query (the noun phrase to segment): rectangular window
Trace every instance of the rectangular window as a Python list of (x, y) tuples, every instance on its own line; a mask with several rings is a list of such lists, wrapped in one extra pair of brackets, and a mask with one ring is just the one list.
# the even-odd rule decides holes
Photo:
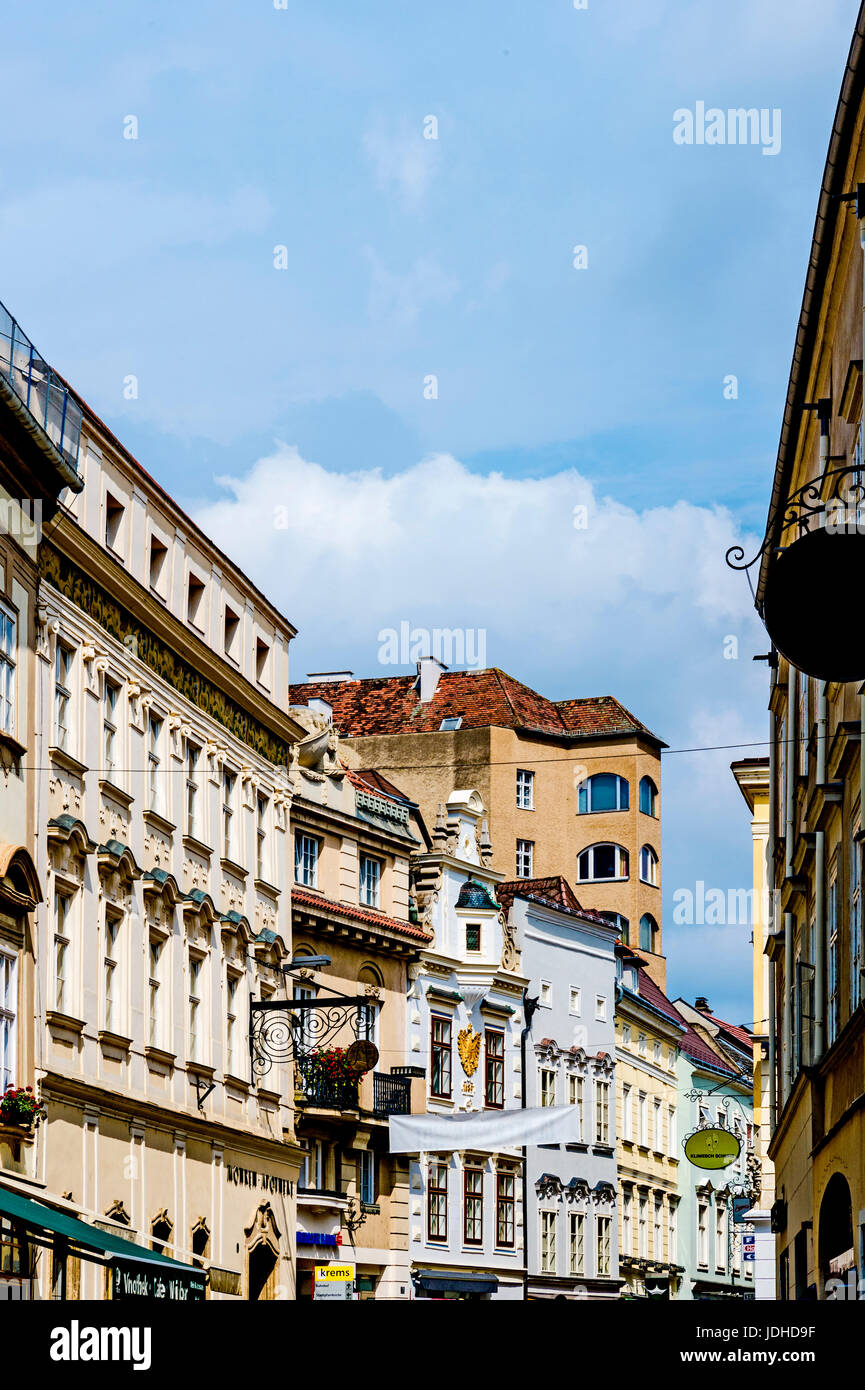
[(531, 878), (533, 871), (533, 856), (534, 842), (527, 840), (518, 839), (516, 850), (516, 877), (521, 878)]
[(607, 1013), (607, 999), (603, 996), (596, 996), (595, 1009), (595, 1019), (598, 1021), (606, 1021)]
[(569, 1092), (569, 1103), (577, 1109), (578, 1130), (579, 1140), (582, 1141), (584, 1132), (583, 1125), (583, 1077), (571, 1073), (568, 1078)]
[(148, 717), (148, 788), (147, 805), (149, 810), (159, 813), (163, 805), (161, 782), (161, 738), (163, 721), (151, 713)]
[(428, 1191), (428, 1237), (430, 1241), (446, 1242), (448, 1233), (448, 1166), (439, 1160), (431, 1160), (429, 1166)]
[(611, 1270), (611, 1217), (599, 1215), (596, 1218), (596, 1271), (597, 1277), (609, 1277)]
[(202, 959), (190, 955), (188, 967), (188, 1014), (189, 1048), (188, 1057), (190, 1061), (201, 1061), (201, 1038), (200, 1034), (201, 1020), (201, 983)]
[(0, 1094), (4, 1093), (9, 1086), (17, 1083), (16, 1069), (17, 1063), (17, 956), (0, 949)]
[(104, 985), (104, 1024), (106, 1031), (117, 1033), (119, 1008), (118, 993), (119, 936), (121, 924), (119, 919), (107, 917), (105, 928)]
[(440, 1098), (451, 1098), (452, 1023), (450, 1018), (437, 1015), (431, 1017), (431, 1095)]
[(295, 833), (295, 881), (303, 886), (317, 888), (317, 878), (319, 847), (319, 841), (308, 835), (301, 833)]
[(466, 953), (479, 953), (481, 950), (481, 924), (466, 924)]
[(662, 1202), (660, 1198), (656, 1196), (654, 1203), (654, 1234), (653, 1257), (657, 1263), (663, 1260), (663, 1211)]
[(648, 1258), (648, 1198), (644, 1195), (640, 1195), (638, 1205), (638, 1254), (640, 1258)]
[(540, 1218), (541, 1270), (545, 1273), (555, 1274), (557, 1272), (556, 1239), (557, 1213), (548, 1211), (541, 1211)]
[(468, 1245), (483, 1245), (483, 1170), (473, 1166), (464, 1168), (464, 1243)]
[(504, 1052), (504, 1035), (501, 1031), (487, 1029), (485, 1033), (485, 1103), (488, 1108), (504, 1108), (504, 1073), (505, 1069)]
[(238, 993), (240, 981), (240, 976), (229, 972), (226, 979), (226, 1042), (225, 1073), (231, 1075), (237, 1075), (238, 1055)]
[(716, 1205), (715, 1242), (716, 1270), (721, 1271), (726, 1270), (727, 1262), (726, 1213), (726, 1207), (722, 1205)]
[(16, 673), (17, 651), (16, 618), (4, 605), (0, 605), (0, 730), (14, 737), (16, 729)]
[(856, 841), (861, 829), (857, 825), (850, 847), (850, 911), (849, 915), (850, 929), (850, 1008), (851, 1014), (863, 1000), (863, 939), (861, 873), (862, 845)]
[(556, 1102), (556, 1072), (552, 1069), (541, 1067), (539, 1073), (540, 1106), (545, 1107), (553, 1107)]
[(670, 1106), (668, 1113), (668, 1153), (670, 1157), (677, 1157), (677, 1112), (675, 1106)]
[(840, 1029), (840, 986), (839, 953), (838, 888), (837, 873), (833, 865), (833, 875), (829, 883), (828, 898), (827, 930), (828, 978), (828, 1042), (831, 1046), (837, 1037)]
[(585, 1257), (584, 1245), (585, 1241), (585, 1214), (580, 1212), (575, 1213), (571, 1212), (569, 1216), (569, 1271), (571, 1275), (584, 1275)]
[(236, 858), (234, 836), (234, 817), (236, 782), (236, 774), (223, 768), (222, 781), (222, 857), (233, 862)]
[(610, 1141), (609, 1110), (610, 1082), (603, 1080), (596, 1080), (595, 1085), (595, 1144), (608, 1145)]
[(360, 854), (360, 901), (367, 906), (374, 908), (380, 908), (381, 861), (368, 855)]
[(61, 1013), (67, 1012), (70, 1005), (69, 959), (70, 947), (70, 929), (72, 909), (72, 896), (58, 892), (55, 896), (54, 976), (54, 1009)]
[(518, 769), (516, 775), (516, 803), (519, 808), (526, 809), (533, 809), (533, 788), (534, 772), (526, 770)]
[(71, 688), (71, 671), (73, 656), (73, 651), (58, 640), (56, 645), (55, 660), (54, 740), (55, 746), (63, 750), (69, 751), (70, 740), (71, 704), (72, 695)]
[(622, 1088), (623, 1132), (622, 1136), (624, 1141), (632, 1142), (633, 1138), (633, 1107), (632, 1086), (625, 1084)]
[(668, 1222), (668, 1260), (670, 1264), (678, 1264), (678, 1235), (677, 1212), (678, 1200), (670, 1198)]
[(199, 788), (199, 766), (200, 748), (187, 739), (186, 744), (186, 807), (185, 830), (186, 835), (200, 840), (199, 827), (198, 800)]
[(633, 1234), (632, 1227), (632, 1219), (633, 1199), (630, 1189), (624, 1189), (622, 1203), (622, 1255), (629, 1255), (633, 1254), (632, 1247)]
[(663, 1153), (663, 1132), (662, 1103), (658, 1098), (653, 1101), (653, 1146), (656, 1153)]
[(256, 878), (265, 882), (269, 881), (271, 871), (268, 836), (269, 801), (266, 796), (258, 794), (256, 798)]
[(802, 776), (807, 776), (808, 768), (808, 745), (810, 730), (809, 718), (810, 702), (810, 677), (800, 672), (798, 676), (799, 686), (799, 697), (797, 738), (798, 750), (798, 773)]
[(581, 1012), (581, 992), (580, 988), (571, 986), (569, 992), (569, 1011), (571, 1015), (580, 1016)]
[(117, 708), (119, 692), (119, 686), (105, 675), (103, 691), (103, 776), (110, 781), (115, 781), (114, 775), (117, 767)]
[(515, 1179), (513, 1173), (499, 1172), (497, 1176), (496, 1244), (501, 1247), (513, 1247), (515, 1240)]
[(708, 1209), (707, 1204), (700, 1202), (698, 1206), (697, 1233), (697, 1264), (702, 1268), (708, 1268)]
[(648, 1101), (647, 1094), (641, 1091), (638, 1093), (638, 1144), (644, 1147), (648, 1147)]
[(149, 978), (148, 987), (149, 1009), (149, 1026), (148, 1030), (149, 1044), (152, 1048), (159, 1046), (161, 1035), (161, 1014), (160, 1005), (161, 965), (162, 943), (151, 938), (149, 945)]
[(360, 1198), (362, 1203), (369, 1206), (375, 1205), (377, 1198), (377, 1187), (376, 1156), (374, 1152), (367, 1149), (360, 1152), (360, 1172), (359, 1176)]

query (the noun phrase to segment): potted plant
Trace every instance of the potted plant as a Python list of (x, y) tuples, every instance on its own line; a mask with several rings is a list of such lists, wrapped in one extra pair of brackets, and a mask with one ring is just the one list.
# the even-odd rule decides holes
[(347, 1048), (334, 1047), (329, 1049), (319, 1049), (309, 1054), (304, 1060), (304, 1073), (307, 1084), (322, 1086), (345, 1087), (355, 1085), (363, 1073), (363, 1068), (349, 1058)]
[(0, 1099), (0, 1124), (28, 1131), (37, 1127), (40, 1121), (46, 1117), (47, 1112), (43, 1104), (33, 1093), (33, 1087), (16, 1088), (10, 1084)]

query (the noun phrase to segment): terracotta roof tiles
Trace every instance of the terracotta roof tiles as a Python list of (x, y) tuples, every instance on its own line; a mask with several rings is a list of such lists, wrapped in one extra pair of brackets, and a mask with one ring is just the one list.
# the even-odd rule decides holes
[(422, 943), (432, 942), (433, 936), (413, 924), (358, 905), (338, 902), (295, 885), (292, 889), (292, 904), (327, 911), (349, 919), (362, 922), (410, 937)]

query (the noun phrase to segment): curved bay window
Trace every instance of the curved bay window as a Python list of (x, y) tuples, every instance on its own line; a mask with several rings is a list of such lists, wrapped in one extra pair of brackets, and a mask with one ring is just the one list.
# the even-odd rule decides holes
[(600, 843), (590, 847), (580, 853), (577, 863), (578, 870), (577, 877), (579, 882), (589, 882), (609, 880), (626, 880), (629, 875), (629, 858), (627, 850), (618, 844), (610, 843)]
[(585, 814), (625, 810), (629, 810), (629, 784), (625, 778), (611, 773), (600, 773), (586, 779), (578, 788), (578, 814)]
[(655, 919), (649, 914), (645, 914), (641, 917), (640, 924), (640, 949), (651, 952), (656, 952), (656, 940), (658, 929)]
[(642, 881), (652, 886), (658, 886), (658, 856), (655, 850), (649, 845), (644, 845), (640, 852), (640, 877)]
[(639, 786), (639, 806), (640, 812), (653, 817), (657, 816), (658, 789), (650, 777), (644, 776), (641, 780)]

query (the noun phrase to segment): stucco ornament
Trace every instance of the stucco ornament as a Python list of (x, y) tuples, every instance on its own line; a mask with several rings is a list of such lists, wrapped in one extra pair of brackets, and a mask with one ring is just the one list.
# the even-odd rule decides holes
[(509, 919), (509, 915), (503, 912), (499, 917), (503, 935), (503, 945), (501, 963), (503, 969), (509, 971), (516, 971), (519, 965), (520, 954), (518, 948), (515, 928)]
[(481, 1041), (481, 1034), (473, 1030), (470, 1022), (464, 1029), (459, 1032), (457, 1038), (459, 1054), (465, 1074), (470, 1077), (473, 1075), (478, 1065)]

